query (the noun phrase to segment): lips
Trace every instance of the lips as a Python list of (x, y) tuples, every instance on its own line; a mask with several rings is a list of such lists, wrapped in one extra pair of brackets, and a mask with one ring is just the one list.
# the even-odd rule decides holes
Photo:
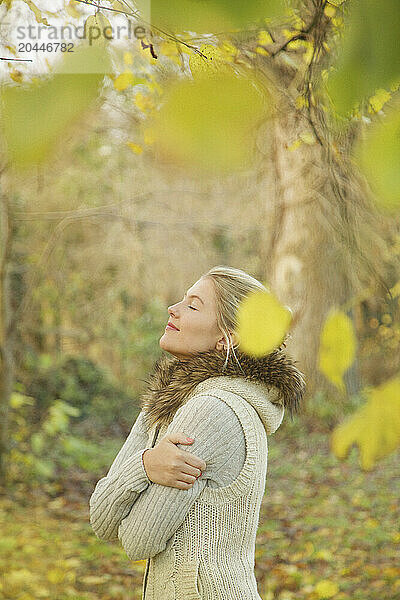
[(167, 328), (171, 328), (177, 331), (179, 331), (179, 330), (173, 323), (169, 322), (168, 321), (166, 328), (167, 330)]

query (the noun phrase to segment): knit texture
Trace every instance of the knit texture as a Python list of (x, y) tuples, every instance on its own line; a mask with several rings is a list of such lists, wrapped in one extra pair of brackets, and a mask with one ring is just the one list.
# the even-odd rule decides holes
[[(250, 381), (247, 377), (211, 376), (194, 386), (176, 411), (170, 423), (164, 423), (158, 431), (157, 441), (166, 433), (183, 432), (196, 440), (189, 446), (177, 444), (181, 450), (194, 453), (206, 462), (207, 468), (188, 491), (151, 483), (143, 467), (142, 456), (144, 449), (152, 447), (157, 424), (148, 428), (145, 408), (140, 414), (106, 477), (99, 481), (90, 499), (90, 522), (98, 538), (111, 540), (119, 538), (129, 558), (133, 560), (148, 559), (142, 597), (146, 600), (260, 600), (254, 573), (255, 542), (261, 504), (265, 489), (268, 450), (267, 435), (273, 433), (281, 424), (284, 414), (279, 386), (268, 386), (265, 381)], [(298, 381), (302, 381), (298, 371)]]
[[(90, 524), (96, 535), (101, 540), (118, 540), (118, 527), (121, 521), (129, 512), (139, 493), (145, 490), (151, 482), (148, 478), (143, 463), (142, 457), (145, 450), (151, 447), (151, 441), (154, 430), (153, 428), (151, 436), (145, 428), (145, 413), (142, 409), (126, 441), (114, 461), (107, 475), (98, 481), (89, 501), (90, 511)], [(203, 410), (209, 412), (207, 421), (211, 426), (208, 443), (220, 451), (220, 460), (212, 470), (208, 464), (209, 476), (208, 486), (213, 487), (219, 487), (231, 483), (239, 473), (244, 464), (245, 456), (245, 440), (240, 422), (234, 412), (221, 400), (215, 398), (213, 410), (200, 401), (197, 406), (196, 414), (202, 418), (199, 414)], [(216, 418), (224, 425), (222, 432), (212, 425), (212, 418)], [(194, 428), (189, 423), (186, 427), (187, 435), (193, 435)], [(180, 449), (188, 449), (185, 445), (177, 444)], [(158, 434), (158, 440), (163, 435)]]

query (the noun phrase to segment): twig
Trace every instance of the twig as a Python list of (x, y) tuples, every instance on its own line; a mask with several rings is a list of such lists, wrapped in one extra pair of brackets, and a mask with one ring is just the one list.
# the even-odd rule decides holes
[(88, 0), (75, 0), (78, 2), (95, 7), (102, 10), (107, 10), (113, 12), (121, 13), (127, 16), (135, 17), (138, 21), (147, 25), (151, 28), (156, 30), (160, 33), (177, 43), (183, 44), (186, 47), (192, 50), (204, 58), (208, 60), (208, 57), (195, 47), (181, 40), (170, 33), (158, 27), (151, 24), (140, 17), (139, 18), (135, 12), (132, 13), (115, 9), (110, 7), (106, 7), (95, 3)]
[(301, 31), (300, 33), (295, 35), (291, 38), (285, 41), (285, 43), (280, 46), (276, 51), (272, 52), (271, 51), (271, 56), (275, 56), (282, 51), (285, 50), (288, 45), (294, 41), (299, 40), (306, 40), (307, 38), (307, 32), (305, 31)]
[(7, 62), (11, 61), (18, 62), (33, 62), (33, 59), (24, 59), (8, 58), (0, 57), (0, 60), (7, 61)]

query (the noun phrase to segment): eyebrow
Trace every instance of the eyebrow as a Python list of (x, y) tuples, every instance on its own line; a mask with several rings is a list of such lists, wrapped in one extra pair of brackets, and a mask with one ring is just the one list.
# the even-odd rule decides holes
[[(204, 306), (204, 303), (202, 299), (199, 296), (191, 294), (187, 297), (192, 298), (198, 298), (202, 303)], [(186, 291), (184, 295), (186, 298), (187, 293)]]

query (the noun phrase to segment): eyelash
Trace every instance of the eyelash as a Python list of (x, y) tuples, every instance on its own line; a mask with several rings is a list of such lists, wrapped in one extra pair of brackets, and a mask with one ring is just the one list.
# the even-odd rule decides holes
[(193, 310), (197, 310), (197, 309), (191, 306), (189, 306), (187, 307)]

